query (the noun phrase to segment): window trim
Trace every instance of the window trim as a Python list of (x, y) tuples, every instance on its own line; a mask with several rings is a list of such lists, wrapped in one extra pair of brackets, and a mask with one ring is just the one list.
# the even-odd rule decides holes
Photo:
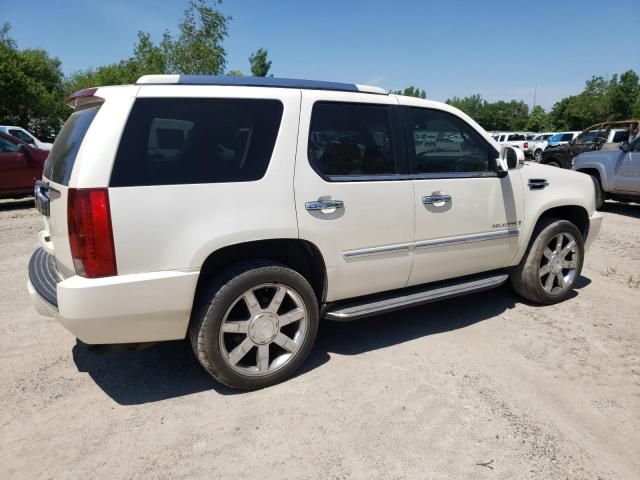
[[(311, 115), (308, 130), (307, 141), (304, 147), (306, 154), (308, 164), (316, 174), (326, 182), (333, 183), (368, 182), (391, 181), (405, 181), (411, 179), (408, 173), (408, 166), (406, 141), (401, 141), (405, 136), (405, 131), (403, 117), (400, 105), (384, 103), (364, 102), (356, 102), (321, 99), (313, 102), (311, 106)], [(385, 107), (387, 110), (394, 156), (396, 173), (392, 174), (370, 175), (372, 174), (352, 175), (327, 175), (320, 171), (314, 164), (309, 157), (309, 144), (311, 136), (311, 130), (315, 117), (317, 114), (315, 107), (319, 104), (344, 104), (362, 106), (368, 106)]]
[[(462, 118), (456, 115), (441, 109), (427, 107), (413, 106), (403, 106), (404, 123), (406, 132), (407, 152), (409, 171), (409, 175), (413, 179), (417, 180), (440, 179), (467, 178), (499, 178), (503, 176), (498, 171), (497, 166), (500, 153), (484, 137), (478, 130), (473, 127)], [(479, 139), (489, 148), (496, 153), (493, 161), (493, 169), (483, 172), (453, 172), (421, 173), (415, 172), (416, 160), (415, 145), (412, 133), (411, 116), (410, 109), (416, 109), (437, 112), (446, 116), (452, 117), (461, 122), (471, 130), (476, 133)]]

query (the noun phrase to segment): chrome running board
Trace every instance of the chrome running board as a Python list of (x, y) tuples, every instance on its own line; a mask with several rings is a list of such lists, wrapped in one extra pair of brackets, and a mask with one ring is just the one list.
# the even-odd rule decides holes
[(381, 314), (405, 308), (412, 307), (435, 301), (454, 297), (497, 287), (503, 284), (508, 278), (508, 274), (501, 273), (495, 274), (489, 276), (477, 277), (456, 282), (450, 282), (446, 284), (429, 285), (418, 290), (412, 289), (410, 293), (405, 290), (392, 296), (386, 295), (384, 297), (370, 298), (361, 302), (352, 301), (348, 303), (329, 305), (324, 313), (324, 318), (335, 321), (350, 321), (373, 315)]

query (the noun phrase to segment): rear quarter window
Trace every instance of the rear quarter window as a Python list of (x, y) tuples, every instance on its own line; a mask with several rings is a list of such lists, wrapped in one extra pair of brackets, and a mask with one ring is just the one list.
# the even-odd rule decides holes
[(263, 177), (266, 172), (277, 138), (284, 107), (279, 100), (261, 99), (160, 98), (141, 98), (136, 100), (126, 124), (116, 157), (110, 183), (112, 187), (256, 181)]
[(64, 185), (68, 185), (78, 151), (87, 132), (100, 107), (97, 106), (76, 111), (70, 115), (57, 137), (45, 163), (43, 173), (45, 177), (54, 182)]

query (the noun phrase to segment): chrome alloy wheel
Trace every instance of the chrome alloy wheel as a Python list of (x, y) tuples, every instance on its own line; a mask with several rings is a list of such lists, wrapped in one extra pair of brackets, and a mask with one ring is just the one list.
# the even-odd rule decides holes
[(576, 239), (571, 233), (563, 232), (553, 237), (547, 245), (543, 253), (539, 270), (539, 275), (541, 284), (544, 290), (553, 295), (559, 295), (565, 292), (572, 284), (577, 272), (578, 260), (578, 247)]
[(223, 358), (232, 369), (244, 375), (263, 376), (275, 372), (290, 362), (299, 350), (306, 336), (308, 323), (308, 312), (300, 295), (286, 285), (275, 283), (266, 283), (251, 288), (238, 297), (227, 311), (225, 315), (219, 331), (219, 343)]

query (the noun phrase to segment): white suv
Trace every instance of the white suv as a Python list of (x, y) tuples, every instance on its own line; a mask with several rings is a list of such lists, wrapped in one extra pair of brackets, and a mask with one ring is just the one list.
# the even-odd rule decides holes
[(144, 76), (134, 85), (87, 89), (71, 96), (70, 103), (75, 109), (57, 138), (35, 192), (37, 207), (45, 215), (40, 247), (30, 260), (28, 289), (39, 312), (54, 316), (79, 339), (90, 344), (132, 344), (189, 338), (199, 362), (219, 381), (239, 389), (261, 388), (291, 376), (311, 351), (321, 318), (347, 321), (498, 286), (510, 278), (516, 291), (533, 302), (549, 304), (566, 299), (581, 271), (586, 247), (598, 233), (602, 219), (594, 209), (594, 186), (588, 175), (525, 162), (521, 150), (499, 146), (474, 120), (447, 104), (388, 94), (381, 89), (357, 85), (267, 78), (187, 76)]

